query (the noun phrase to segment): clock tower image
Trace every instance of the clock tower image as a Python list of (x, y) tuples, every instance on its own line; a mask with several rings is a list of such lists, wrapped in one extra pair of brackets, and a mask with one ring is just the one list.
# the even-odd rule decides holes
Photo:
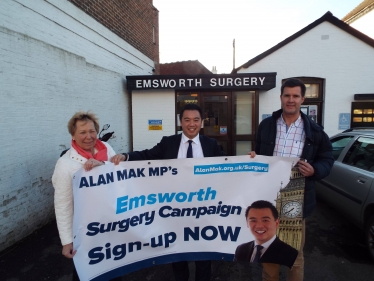
[(300, 247), (302, 238), (302, 224), (303, 214), (304, 196), (305, 178), (300, 172), (296, 164), (291, 170), (291, 174), (289, 183), (283, 189), (281, 182), (281, 187), (276, 200), (276, 207), (279, 213), (279, 217), (280, 221), (278, 230), (277, 231), (277, 235), (279, 239), (290, 245), (299, 251)]

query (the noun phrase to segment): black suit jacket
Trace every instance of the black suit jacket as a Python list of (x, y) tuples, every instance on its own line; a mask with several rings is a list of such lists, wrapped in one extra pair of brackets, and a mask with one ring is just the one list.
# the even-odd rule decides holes
[[(277, 236), (276, 238), (263, 255), (261, 256), (260, 261), (262, 263), (272, 263), (276, 264), (285, 265), (291, 269), (299, 252), (294, 248), (280, 240)], [(250, 262), (251, 258), (254, 248), (254, 241), (250, 241), (252, 242), (245, 243), (238, 246), (235, 253), (234, 261), (245, 261)]]
[[(137, 151), (128, 153), (129, 157), (129, 161), (150, 160), (175, 159), (178, 157), (179, 146), (180, 146), (182, 135), (178, 134), (179, 135), (164, 136), (160, 142), (152, 148), (141, 151)], [(218, 145), (216, 140), (207, 137), (202, 135), (199, 135), (200, 142), (203, 150), (204, 157), (208, 157), (223, 156), (223, 151), (221, 151)]]

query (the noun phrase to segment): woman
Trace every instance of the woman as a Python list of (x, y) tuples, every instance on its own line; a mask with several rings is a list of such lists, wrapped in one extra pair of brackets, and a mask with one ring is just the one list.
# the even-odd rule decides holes
[[(87, 172), (95, 167), (105, 164), (105, 161), (109, 161), (115, 154), (114, 150), (106, 143), (100, 141), (97, 137), (99, 126), (98, 120), (94, 114), (87, 112), (76, 112), (68, 123), (68, 130), (72, 137), (71, 147), (57, 162), (52, 178), (52, 182), (55, 189), (55, 195), (54, 199), (57, 224), (60, 237), (63, 246), (62, 253), (66, 258), (73, 258), (76, 252), (73, 247), (73, 196), (72, 177), (74, 173), (83, 167)], [(73, 275), (73, 280), (79, 280), (75, 271)]]

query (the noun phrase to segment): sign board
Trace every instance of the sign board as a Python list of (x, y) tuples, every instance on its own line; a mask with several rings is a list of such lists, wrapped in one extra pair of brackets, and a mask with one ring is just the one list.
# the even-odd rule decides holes
[(340, 113), (339, 116), (339, 128), (337, 129), (341, 130), (345, 130), (350, 128), (350, 123), (351, 117), (350, 113)]
[(77, 250), (74, 260), (80, 280), (107, 280), (143, 268), (155, 265), (185, 260), (222, 260), (233, 261), (235, 252), (239, 245), (255, 239), (248, 227), (244, 214), (247, 207), (257, 200), (267, 200), (274, 205), (281, 188), (289, 183), (292, 166), (298, 159), (292, 158), (257, 156), (253, 159), (248, 156), (233, 156), (231, 157), (218, 157), (122, 162), (118, 165), (110, 164), (104, 165), (87, 172), (82, 169), (73, 176), (74, 200), (73, 246)]
[(246, 90), (269, 90), (276, 87), (276, 73), (246, 73), (244, 74), (211, 74), (191, 76), (192, 75), (158, 75), (136, 76), (126, 76), (127, 82), (127, 90), (153, 90), (164, 89), (187, 90)]
[(162, 120), (148, 120), (148, 130), (162, 130)]

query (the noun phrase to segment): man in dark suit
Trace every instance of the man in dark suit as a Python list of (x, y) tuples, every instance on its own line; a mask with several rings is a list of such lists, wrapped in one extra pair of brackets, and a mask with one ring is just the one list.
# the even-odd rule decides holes
[[(122, 161), (155, 160), (165, 159), (188, 158), (199, 158), (206, 157), (223, 156), (223, 153), (219, 147), (216, 140), (207, 137), (199, 134), (202, 124), (202, 111), (200, 107), (194, 104), (187, 104), (181, 111), (179, 117), (183, 133), (182, 134), (163, 137), (161, 141), (152, 148), (141, 151), (137, 151), (123, 154), (118, 154), (110, 160), (116, 164)], [(211, 261), (195, 261), (196, 268), (195, 279), (197, 281), (209, 281), (211, 274)], [(188, 281), (189, 277), (189, 270), (187, 261), (178, 262), (172, 263), (174, 273), (176, 281)]]
[(245, 261), (257, 263), (271, 263), (285, 265), (291, 269), (299, 252), (294, 248), (280, 240), (276, 235), (276, 231), (279, 225), (278, 212), (274, 205), (267, 201), (260, 200), (253, 203), (247, 208), (245, 213), (247, 224), (255, 238), (255, 240), (250, 242), (239, 245), (236, 250), (234, 261)]

